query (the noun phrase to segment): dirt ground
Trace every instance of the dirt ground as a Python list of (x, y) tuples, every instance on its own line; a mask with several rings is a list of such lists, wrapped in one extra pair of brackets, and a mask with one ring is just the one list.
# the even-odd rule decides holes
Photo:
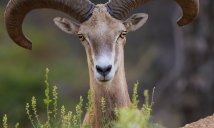
[(185, 125), (183, 128), (214, 128), (214, 114), (211, 116), (209, 116), (203, 119), (201, 119), (197, 121), (190, 124)]

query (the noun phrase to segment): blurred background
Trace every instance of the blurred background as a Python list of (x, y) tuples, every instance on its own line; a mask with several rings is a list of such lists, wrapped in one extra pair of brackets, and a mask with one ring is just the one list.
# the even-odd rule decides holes
[[(130, 15), (136, 12), (145, 12), (149, 14), (149, 20), (142, 28), (135, 32), (128, 34), (125, 50), (125, 65), (130, 94), (131, 94), (133, 85), (138, 80), (140, 84), (139, 89), (140, 101), (143, 102), (142, 94), (144, 89), (149, 89), (151, 93), (153, 88), (156, 85), (155, 97), (155, 104), (153, 110), (152, 119), (156, 122), (164, 125), (169, 128), (175, 128), (209, 115), (214, 114), (214, 18), (214, 0), (200, 0), (200, 13), (196, 20), (192, 23), (184, 27), (178, 27), (176, 21), (181, 14), (179, 6), (172, 0), (155, 0), (133, 11)], [(64, 104), (70, 110), (74, 109), (74, 105), (78, 102), (80, 95), (86, 97), (89, 86), (89, 81), (86, 57), (84, 49), (77, 37), (69, 35), (63, 32), (56, 27), (53, 22), (53, 18), (59, 16), (68, 17), (62, 13), (52, 10), (45, 9), (32, 11), (26, 18), (24, 22), (23, 29), (25, 33), (33, 41), (33, 51), (28, 51), (18, 46), (8, 37), (4, 24), (4, 19), (3, 15), (8, 0), (1, 0), (0, 3), (0, 118), (4, 114), (8, 114), (10, 123), (20, 122), (21, 126), (26, 126), (29, 122), (25, 113), (25, 103), (30, 101), (32, 96), (36, 96), (39, 101), (39, 113), (44, 111), (42, 100), (44, 96), (44, 71), (47, 66), (51, 70), (49, 76), (51, 84), (57, 84), (59, 89), (60, 104)], [(104, 3), (108, 0), (92, 0), (92, 2), (99, 3)]]

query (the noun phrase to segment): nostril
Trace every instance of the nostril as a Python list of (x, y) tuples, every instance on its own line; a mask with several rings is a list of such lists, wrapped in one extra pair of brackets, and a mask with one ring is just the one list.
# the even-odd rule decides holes
[(110, 73), (109, 72), (111, 71), (112, 67), (112, 65), (110, 65), (106, 67), (106, 72)]
[(97, 65), (96, 66), (96, 70), (100, 73), (104, 72), (103, 71), (101, 67)]
[(104, 76), (106, 76), (111, 70), (112, 69), (112, 65), (110, 65), (103, 67), (96, 65), (96, 69), (98, 73)]

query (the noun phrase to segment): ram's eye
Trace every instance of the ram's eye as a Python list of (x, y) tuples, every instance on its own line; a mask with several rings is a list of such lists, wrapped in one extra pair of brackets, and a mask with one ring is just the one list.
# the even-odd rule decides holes
[(121, 31), (120, 38), (124, 39), (126, 37), (127, 33), (127, 31), (123, 31), (122, 33)]
[(79, 37), (80, 41), (84, 41), (85, 39), (85, 38), (82, 34), (78, 34), (78, 39)]

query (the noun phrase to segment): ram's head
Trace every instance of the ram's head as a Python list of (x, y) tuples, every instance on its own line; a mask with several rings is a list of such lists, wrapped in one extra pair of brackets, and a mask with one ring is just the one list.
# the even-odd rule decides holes
[[(123, 47), (126, 41), (126, 34), (139, 28), (145, 23), (148, 18), (148, 14), (141, 13), (135, 14), (126, 20), (124, 20), (130, 11), (148, 2), (150, 0), (111, 0), (105, 4), (95, 5), (88, 0), (10, 0), (5, 12), (6, 25), (9, 35), (16, 44), (27, 49), (32, 49), (32, 45), (31, 41), (27, 39), (24, 35), (22, 31), (22, 23), (25, 17), (31, 10), (43, 8), (55, 9), (63, 12), (76, 19), (78, 23), (68, 19), (58, 17), (54, 19), (55, 24), (62, 30), (69, 34), (73, 34), (77, 35), (84, 46), (86, 50), (88, 61), (89, 68), (93, 73), (94, 78), (96, 78), (97, 82), (105, 82), (109, 81), (113, 79), (117, 71), (119, 66), (123, 65)], [(175, 0), (181, 7), (183, 11), (183, 17), (178, 21), (178, 25), (182, 26), (192, 22), (198, 13), (198, 0)]]

